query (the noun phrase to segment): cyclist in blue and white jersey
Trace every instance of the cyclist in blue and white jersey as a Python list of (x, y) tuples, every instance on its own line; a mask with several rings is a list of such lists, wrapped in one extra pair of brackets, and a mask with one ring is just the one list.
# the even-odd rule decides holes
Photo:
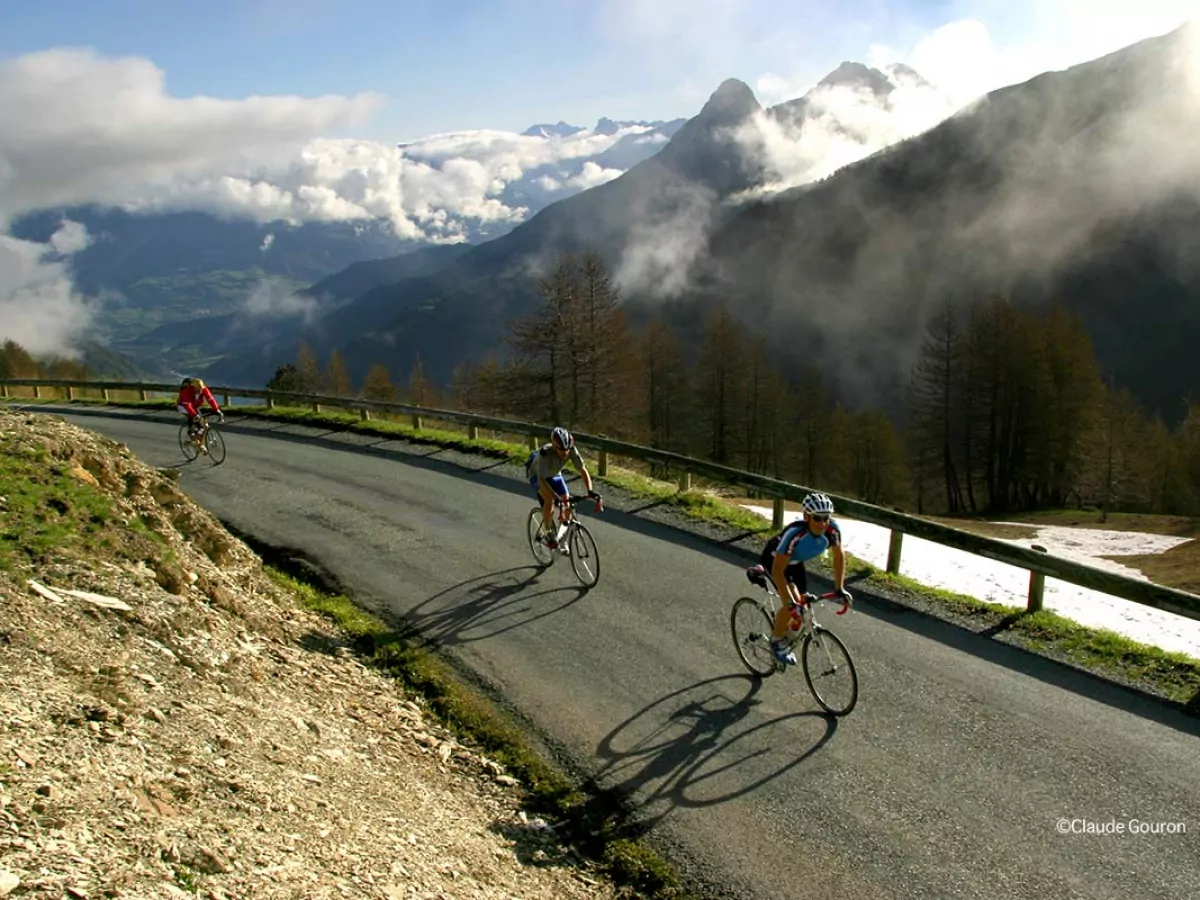
[(831, 499), (823, 493), (813, 493), (803, 499), (803, 518), (792, 522), (767, 543), (760, 558), (760, 564), (771, 579), (782, 602), (775, 619), (771, 647), (778, 661), (791, 665), (796, 664), (796, 658), (783, 644), (791, 615), (788, 597), (799, 604), (807, 590), (807, 575), (804, 563), (821, 555), (829, 548), (832, 552), (835, 591), (848, 603), (852, 596), (844, 589), (845, 559), (840, 526), (831, 518), (834, 508)]

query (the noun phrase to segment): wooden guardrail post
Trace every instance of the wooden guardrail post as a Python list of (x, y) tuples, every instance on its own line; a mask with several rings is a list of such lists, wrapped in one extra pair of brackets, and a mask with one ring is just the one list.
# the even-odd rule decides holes
[(144, 389), (139, 389), (139, 397), (140, 401), (146, 401), (148, 398), (148, 392)]
[(321, 413), (321, 407), (320, 403), (314, 401), (311, 405), (312, 411), (315, 413)]
[(772, 527), (777, 530), (783, 527), (786, 509), (786, 502), (784, 498), (780, 497), (776, 497), (773, 502), (772, 523)]
[(528, 446), (530, 450), (538, 450), (538, 437), (532, 434), (528, 436)]
[(75, 388), (72, 386), (67, 386), (66, 391), (68, 400), (72, 400), (75, 399)]
[(229, 407), (230, 403), (230, 394), (226, 393), (223, 396), (223, 406)]
[(468, 427), (468, 435), (469, 439), (473, 440), (477, 440), (479, 437), (479, 429), (478, 425), (474, 424), (470, 424)]
[(422, 417), (418, 414), (414, 414), (412, 417), (412, 425), (415, 430), (421, 430), (422, 426)]
[(110, 399), (110, 393), (109, 389), (105, 388), (106, 389), (102, 389), (102, 399), (107, 403)]
[(266, 398), (266, 407), (269, 409), (274, 409), (276, 404), (275, 398), (271, 397)]
[[(1041, 611), (1043, 607), (1043, 598), (1045, 577), (1042, 573), (1030, 570), (1030, 578), (1027, 611), (1031, 613)], [(1043, 553), (1047, 552), (1045, 547), (1037, 544), (1031, 546), (1033, 550)]]
[(608, 451), (604, 449), (599, 450), (598, 463), (598, 475), (602, 477), (607, 476), (608, 472)]
[(370, 418), (370, 411), (366, 409), (360, 409), (360, 419), (363, 421), (368, 421)]
[(41, 394), (41, 387), (35, 384), (34, 389), (34, 395), (35, 399), (40, 399), (42, 395)]
[(680, 492), (685, 492), (691, 490), (691, 472), (685, 469), (680, 473), (678, 481), (678, 487)]
[(886, 568), (887, 573), (894, 575), (899, 574), (901, 555), (903, 540), (903, 532), (897, 529), (892, 529), (890, 533), (889, 547)]

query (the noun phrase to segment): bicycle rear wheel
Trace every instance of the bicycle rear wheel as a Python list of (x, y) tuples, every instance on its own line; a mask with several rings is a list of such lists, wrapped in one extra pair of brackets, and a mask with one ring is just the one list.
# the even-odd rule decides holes
[(542, 536), (542, 510), (536, 507), (531, 510), (528, 519), (527, 526), (529, 545), (535, 559), (541, 566), (546, 567), (554, 564), (556, 552), (547, 547), (541, 540)]
[(760, 602), (750, 597), (742, 597), (735, 602), (731, 610), (730, 623), (734, 646), (743, 665), (753, 674), (763, 679), (778, 671), (778, 664), (769, 645), (773, 628), (773, 619)]
[(802, 645), (801, 658), (805, 679), (812, 694), (820, 706), (828, 712), (837, 716), (847, 715), (855, 707), (858, 697), (858, 681), (855, 667), (850, 654), (844, 643), (832, 632), (822, 626), (816, 625), (811, 635), (806, 635)]
[(199, 454), (199, 448), (192, 440), (189, 433), (188, 425), (185, 423), (180, 426), (178, 440), (181, 451), (185, 459), (190, 462), (195, 460)]
[(226, 449), (223, 437), (218, 429), (210, 425), (206, 433), (205, 439), (205, 443), (208, 454), (214, 465), (219, 465), (224, 462), (226, 455)]
[(568, 551), (573, 569), (577, 577), (585, 587), (594, 587), (598, 581), (600, 573), (600, 561), (598, 548), (591, 534), (585, 526), (577, 522), (570, 527), (568, 538)]

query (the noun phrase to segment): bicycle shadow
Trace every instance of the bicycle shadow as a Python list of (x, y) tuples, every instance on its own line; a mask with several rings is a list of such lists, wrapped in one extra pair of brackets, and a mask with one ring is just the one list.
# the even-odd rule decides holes
[[(813, 757), (836, 733), (839, 719), (820, 710), (803, 710), (763, 720), (753, 716), (764, 680), (735, 673), (711, 678), (662, 696), (623, 721), (598, 743), (594, 756), (604, 764), (591, 779), (602, 793), (616, 795), (638, 834), (646, 833), (680, 808), (699, 809), (721, 805), (757, 791)], [(786, 741), (779, 740), (779, 730), (787, 723), (794, 723)], [(797, 745), (806, 747), (797, 755)]]
[[(526, 593), (538, 580), (545, 570), (532, 564), (482, 575), (460, 582), (433, 595), (406, 612), (403, 617), (421, 634), (423, 643), (447, 646), (460, 645), (490, 639), (563, 611), (583, 598), (589, 590), (581, 585), (567, 585)], [(542, 605), (537, 599), (562, 593), (575, 594), (554, 605)], [(516, 573), (527, 573), (522, 577), (517, 577)]]

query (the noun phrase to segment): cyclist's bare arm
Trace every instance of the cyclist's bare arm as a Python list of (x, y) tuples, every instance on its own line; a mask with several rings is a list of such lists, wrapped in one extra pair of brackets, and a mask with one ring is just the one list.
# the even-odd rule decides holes
[(836, 590), (845, 590), (844, 582), (846, 562), (844, 549), (839, 542), (832, 549), (833, 554), (834, 584)]

